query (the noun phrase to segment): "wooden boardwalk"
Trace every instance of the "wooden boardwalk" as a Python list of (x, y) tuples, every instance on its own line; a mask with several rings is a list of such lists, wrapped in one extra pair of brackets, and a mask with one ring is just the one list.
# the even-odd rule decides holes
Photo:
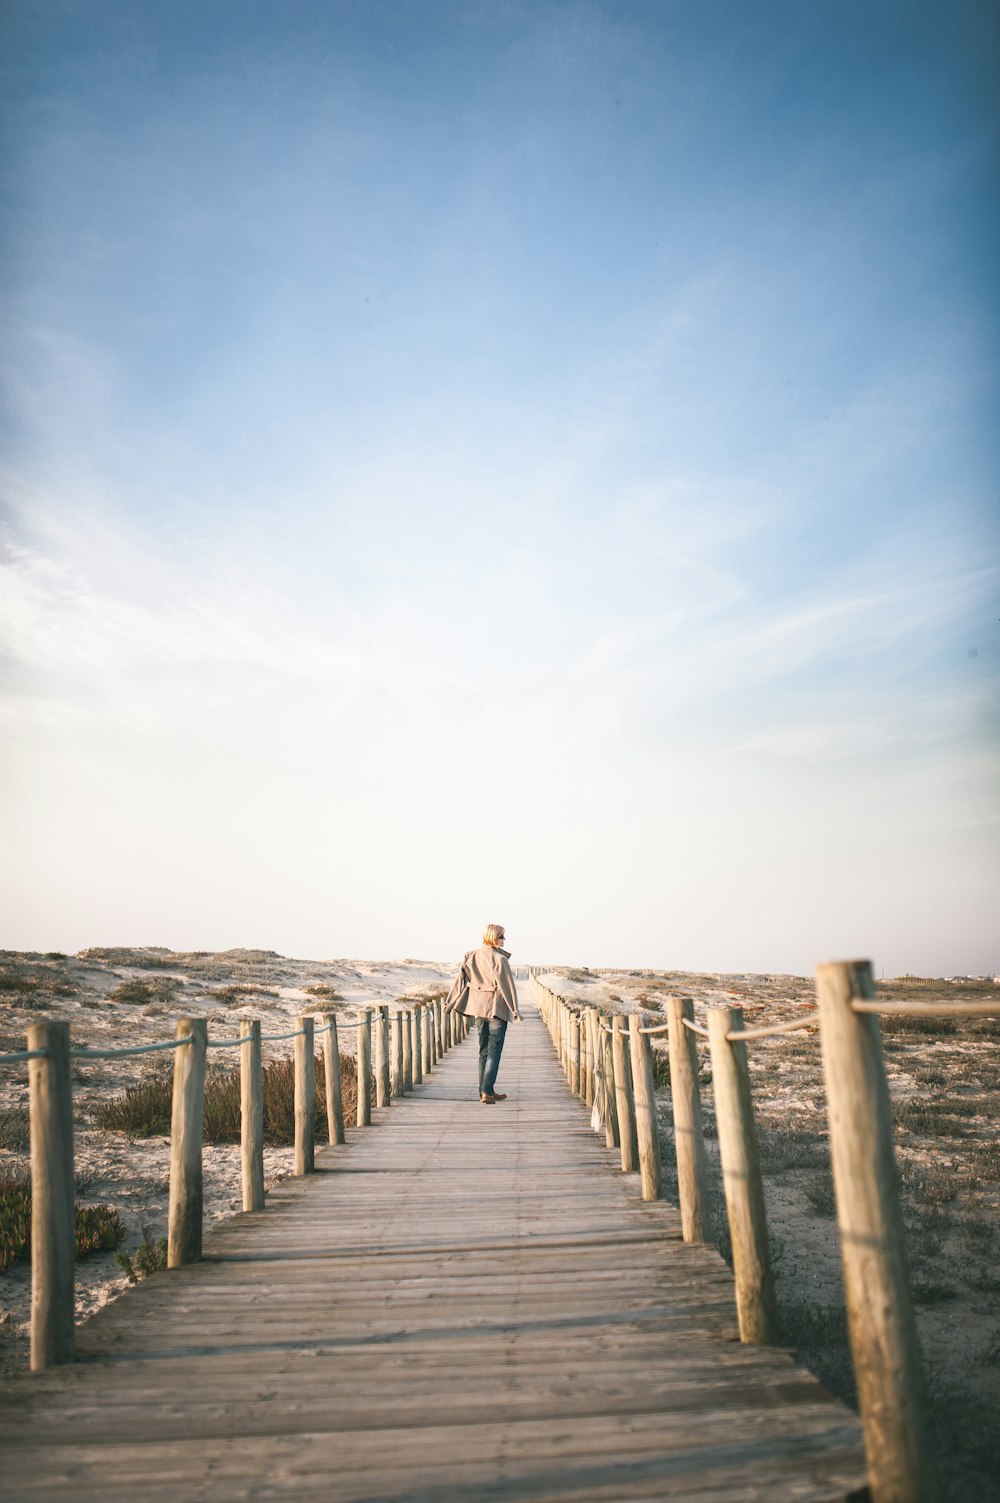
[(78, 1363), (0, 1384), (0, 1498), (88, 1503), (178, 1503), (289, 1499), (344, 1503), (459, 1503), (469, 1500), (730, 1500), (835, 1500), (863, 1488), (866, 1476), (858, 1420), (783, 1352), (738, 1344), (730, 1272), (712, 1248), (682, 1244), (676, 1209), (639, 1201), (637, 1176), (623, 1176), (566, 1086), (540, 1019), (530, 1009), (524, 1024), (509, 1029), (500, 1085), (511, 1099), (488, 1109), (476, 1099), (474, 1037), (446, 1055), (423, 1086), (375, 1115), (377, 1124), (320, 1153), (315, 1176), (285, 1181), (271, 1194), (267, 1211), (234, 1217), (209, 1235), (204, 1263), (156, 1275), (90, 1319), (78, 1332)]

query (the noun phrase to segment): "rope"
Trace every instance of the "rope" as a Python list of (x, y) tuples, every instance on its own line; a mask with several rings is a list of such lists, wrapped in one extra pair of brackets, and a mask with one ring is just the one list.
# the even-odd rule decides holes
[(818, 1020), (816, 1013), (811, 1016), (793, 1020), (780, 1024), (768, 1025), (758, 1028), (740, 1030), (731, 1032), (726, 1035), (727, 1042), (737, 1041), (785, 1034), (806, 1027), (815, 1026)]
[(286, 1040), (292, 1038), (304, 1035), (305, 1029), (297, 1029), (289, 1032), (271, 1035), (261, 1035), (261, 1040), (270, 1042)]
[(707, 1028), (684, 1017), (682, 1021), (685, 1027), (691, 1031), (704, 1037), (709, 1037)]
[(670, 1026), (669, 1021), (661, 1025), (639, 1029), (640, 1035), (646, 1035), (659, 1034), (668, 1031)]
[(961, 1015), (991, 1015), (1000, 1014), (1000, 1002), (963, 1002), (944, 1004), (937, 1006), (930, 1004), (915, 1004), (854, 1000), (850, 1005), (855, 1012), (874, 1013), (903, 1016), (932, 1016), (945, 1017)]
[(113, 1058), (150, 1052), (167, 1049), (175, 1049), (195, 1042), (194, 1036), (189, 1036), (164, 1042), (106, 1050), (80, 1049), (70, 1050), (71, 1058)]
[(48, 1057), (48, 1050), (44, 1049), (28, 1050), (4, 1055), (0, 1055), (0, 1064), (6, 1064), (25, 1061), (35, 1058)]

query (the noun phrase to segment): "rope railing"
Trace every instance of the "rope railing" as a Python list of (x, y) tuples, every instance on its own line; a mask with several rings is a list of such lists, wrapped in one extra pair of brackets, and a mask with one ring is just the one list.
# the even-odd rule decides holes
[(814, 1014), (807, 1017), (791, 1020), (781, 1023), (748, 1029), (737, 1030), (728, 1032), (726, 1036), (728, 1042), (742, 1041), (751, 1039), (785, 1035), (804, 1028), (818, 1026), (818, 1016)]
[(903, 1498), (929, 1503), (937, 1498), (934, 1463), (927, 1448), (922, 1376), (903, 1250), (903, 1230), (896, 1186), (889, 1097), (876, 1017), (979, 1017), (1000, 1015), (1000, 1000), (935, 1004), (877, 1001), (871, 965), (866, 962), (823, 965), (817, 971), (817, 1007), (806, 1016), (747, 1029), (739, 1005), (709, 1007), (706, 1025), (695, 1021), (691, 998), (667, 997), (668, 1022), (644, 1027), (639, 1013), (617, 1013), (560, 997), (530, 969), (533, 992), (571, 1089), (592, 1107), (591, 1124), (620, 1155), (622, 1171), (640, 1171), (643, 1199), (659, 1199), (659, 1139), (651, 1096), (652, 1052), (649, 1035), (669, 1034), (669, 1076), (682, 1232), (685, 1242), (705, 1241), (707, 1231), (707, 1163), (701, 1109), (697, 1039), (708, 1039), (723, 1185), (730, 1233), (740, 1336), (745, 1343), (776, 1344), (779, 1336), (746, 1042), (819, 1028), (829, 1100), (829, 1133), (851, 1341), (874, 1503)]
[(74, 1059), (101, 1058), (114, 1058), (148, 1053), (163, 1050), (171, 1050), (192, 1044), (196, 1041), (193, 1034), (178, 1039), (135, 1046), (129, 1046), (107, 1049), (78, 1048), (70, 1050), (70, 1057)]
[(896, 1016), (931, 1017), (978, 1016), (1000, 1015), (1000, 1002), (960, 1002), (936, 1005), (883, 1002), (865, 999), (852, 1001), (852, 1011), (859, 1013), (872, 1013)]
[(315, 1170), (316, 1040), (322, 1036), (328, 1134), (331, 1145), (346, 1142), (337, 1023), (357, 1030), (357, 1127), (372, 1123), (372, 1103), (384, 1108), (422, 1082), (448, 1049), (468, 1036), (469, 1019), (445, 1011), (443, 997), (392, 1009), (386, 1004), (358, 1008), (356, 1018), (345, 1019), (330, 1011), (319, 1025), (315, 1015), (300, 1015), (296, 1029), (264, 1035), (259, 1019), (243, 1018), (238, 1038), (209, 1039), (207, 1018), (179, 1018), (175, 1039), (111, 1048), (72, 1048), (69, 1022), (52, 1020), (31, 1025), (26, 1049), (0, 1055), (0, 1065), (29, 1063), (29, 1123), (33, 1172), (31, 1366), (34, 1371), (74, 1360), (74, 1194), (72, 1060), (110, 1059), (168, 1050), (174, 1052), (168, 1211), (167, 1266), (171, 1269), (201, 1259), (203, 1227), (202, 1164), (206, 1058), (208, 1049), (239, 1047), (243, 1211), (262, 1211), (265, 1204), (263, 1161), (263, 1044), (294, 1040), (294, 1175), (309, 1174)]

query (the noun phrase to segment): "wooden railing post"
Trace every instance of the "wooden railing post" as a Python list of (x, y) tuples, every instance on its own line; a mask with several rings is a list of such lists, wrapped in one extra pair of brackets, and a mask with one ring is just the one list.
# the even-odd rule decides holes
[(357, 1029), (357, 1127), (371, 1125), (371, 1017), (369, 1009), (362, 1009), (359, 1014), (359, 1021)]
[(423, 1064), (422, 1013), (419, 1004), (413, 1007), (411, 1014), (412, 1040), (412, 1056), (414, 1085), (422, 1084), (424, 1075)]
[(882, 1054), (880, 1026), (876, 1015), (853, 1012), (852, 1001), (875, 996), (870, 962), (828, 963), (817, 968), (817, 989), (831, 1150), (849, 1330), (873, 1503), (933, 1503), (941, 1496), (937, 1471), (929, 1445), (924, 1381), (912, 1304), (896, 1178), (890, 1103)]
[(778, 1335), (777, 1313), (770, 1264), (765, 1206), (745, 1046), (741, 1040), (730, 1041), (727, 1035), (744, 1027), (741, 1007), (709, 1008), (707, 1015), (720, 1156), (732, 1249), (739, 1330), (742, 1342), (765, 1345), (777, 1343)]
[(240, 1022), (240, 1036), (244, 1041), (240, 1047), (241, 1149), (242, 1195), (243, 1211), (263, 1210), (265, 1203), (263, 1148), (263, 1095), (261, 1025), (260, 1020), (243, 1018)]
[(340, 1057), (336, 1018), (332, 1013), (326, 1015), (325, 1020), (328, 1030), (324, 1036), (324, 1064), (329, 1143), (342, 1144), (346, 1141), (343, 1108)]
[(389, 1103), (390, 1091), (387, 1016), (385, 1008), (378, 1006), (374, 1012), (374, 1045), (376, 1088), (376, 1106), (385, 1108)]
[(315, 1160), (315, 1086), (314, 1019), (310, 1016), (300, 1016), (297, 1020), (300, 1033), (294, 1040), (294, 1115), (295, 1141), (293, 1174), (302, 1175), (314, 1172)]
[(641, 1033), (642, 1019), (633, 1013), (629, 1018), (630, 1059), (639, 1159), (642, 1198), (647, 1201), (662, 1199), (662, 1175), (651, 1051), (648, 1037)]
[(70, 1031), (68, 1022), (54, 1021), (33, 1024), (27, 1031), (27, 1050), (45, 1050), (44, 1057), (29, 1060), (29, 1109), (32, 1192), (31, 1219), (31, 1369), (35, 1371), (73, 1361), (75, 1352), (74, 1315), (75, 1219), (74, 1194), (73, 1118), (70, 1066)]
[(425, 1077), (430, 1075), (433, 1067), (432, 1052), (432, 1032), (430, 1010), (426, 1004), (420, 1004), (422, 1042), (422, 1070)]
[(578, 1013), (572, 1012), (569, 1019), (569, 1037), (570, 1047), (569, 1080), (571, 1091), (576, 1095), (580, 1095), (581, 1036), (581, 1020)]
[(403, 1079), (403, 1051), (401, 1018), (399, 1012), (393, 1012), (390, 1016), (390, 1039), (391, 1073), (390, 1086), (392, 1097), (399, 1098), (403, 1093), (404, 1088)]
[(390, 1013), (388, 1005), (384, 1004), (380, 1009), (383, 1022), (383, 1058), (382, 1069), (384, 1080), (384, 1090), (387, 1105), (391, 1104), (392, 1093), (391, 1082), (391, 1076), (392, 1062), (390, 1048)]
[(605, 1122), (605, 1137), (606, 1147), (610, 1149), (620, 1146), (620, 1128), (617, 1112), (617, 1091), (614, 1067), (612, 1039), (611, 1033), (599, 1025), (606, 1019), (598, 1013), (598, 1034), (601, 1063), (604, 1076)]
[(407, 1092), (411, 1091), (414, 1083), (413, 1066), (412, 1033), (412, 1019), (409, 1011), (405, 1010), (399, 1014), (402, 1039), (403, 1091)]
[(594, 1034), (593, 1023), (594, 1011), (593, 1007), (587, 1007), (583, 1013), (584, 1031), (584, 1041), (585, 1049), (583, 1067), (583, 1093), (585, 1102), (588, 1107), (592, 1107), (594, 1099)]
[(693, 1000), (669, 995), (667, 1002), (669, 1025), (669, 1060), (672, 1108), (683, 1241), (688, 1242), (706, 1241), (707, 1219), (707, 1167), (700, 1099), (699, 1068), (695, 1034), (684, 1025), (684, 1019), (694, 1020)]
[(639, 1170), (639, 1157), (636, 1122), (629, 1055), (629, 1040), (625, 1025), (625, 1019), (616, 1014), (612, 1016), (612, 1053), (621, 1165), (622, 1172), (634, 1172)]
[(202, 1143), (207, 1042), (207, 1023), (205, 1019), (181, 1018), (176, 1023), (176, 1038), (192, 1036), (193, 1042), (174, 1049), (169, 1193), (168, 1200), (168, 1268), (176, 1268), (201, 1259), (203, 1215)]
[(438, 1061), (442, 1058), (445, 1051), (443, 1008), (442, 999), (436, 998), (433, 1004), (435, 1023), (435, 1030), (436, 1050)]

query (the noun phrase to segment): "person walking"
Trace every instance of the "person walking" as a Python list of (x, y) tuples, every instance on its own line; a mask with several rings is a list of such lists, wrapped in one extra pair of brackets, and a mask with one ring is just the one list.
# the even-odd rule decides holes
[(479, 1087), (481, 1104), (493, 1104), (506, 1099), (505, 1093), (497, 1092), (495, 1087), (508, 1021), (520, 1021), (517, 996), (508, 953), (504, 948), (505, 934), (503, 925), (489, 924), (484, 931), (482, 947), (467, 952), (446, 1000), (446, 1010), (476, 1018), (479, 1042)]

